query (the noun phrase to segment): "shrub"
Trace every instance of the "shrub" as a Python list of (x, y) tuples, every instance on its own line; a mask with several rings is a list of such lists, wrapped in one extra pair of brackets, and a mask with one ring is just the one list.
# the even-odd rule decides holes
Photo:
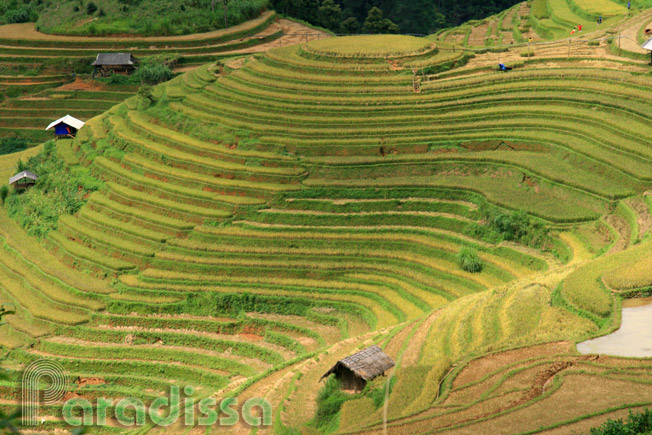
[(3, 205), (4, 205), (7, 195), (8, 197), (9, 190), (7, 185), (2, 185), (4, 186), (0, 187), (0, 198), (1, 200)]
[(23, 150), (27, 148), (28, 140), (24, 138), (16, 137), (7, 137), (0, 139), (0, 155), (8, 154), (16, 152)]
[(59, 216), (65, 214), (74, 214), (86, 202), (87, 194), (100, 188), (101, 183), (89, 175), (87, 167), (69, 170), (62, 159), (57, 155), (55, 142), (51, 141), (46, 143), (43, 149), (38, 155), (31, 157), (26, 164), (19, 160), (17, 168), (19, 172), (28, 169), (36, 173), (39, 177), (34, 187), (23, 193), (11, 192), (7, 198), (8, 214), (17, 221), (30, 235), (43, 236), (51, 230), (56, 229)]
[(146, 84), (154, 85), (171, 79), (175, 75), (170, 68), (164, 65), (158, 64), (160, 65), (144, 65), (140, 66), (134, 75), (141, 83)]
[(478, 228), (478, 232), (476, 235), (492, 242), (499, 242), (503, 240), (519, 242), (529, 246), (542, 247), (550, 240), (549, 231), (541, 222), (531, 218), (523, 211), (508, 212), (481, 204), (481, 211), (485, 225)]
[(6, 15), (6, 21), (8, 24), (15, 23), (23, 23), (27, 22), (32, 21), (32, 13), (28, 7), (24, 7), (19, 9), (9, 11)]
[(317, 410), (312, 424), (327, 433), (335, 429), (339, 422), (337, 417), (344, 402), (356, 398), (357, 396), (345, 393), (340, 390), (341, 385), (339, 380), (333, 375), (328, 377), (324, 386), (319, 392), (317, 398)]
[(652, 433), (652, 409), (647, 409), (640, 413), (633, 413), (631, 409), (627, 420), (623, 421), (622, 419), (614, 420), (609, 420), (597, 428), (591, 428), (590, 435), (631, 435)]
[(467, 247), (463, 247), (460, 251), (458, 255), (458, 263), (461, 269), (467, 272), (474, 273), (478, 273), (482, 271), (483, 265), (475, 250)]
[(147, 57), (142, 60), (139, 67), (133, 77), (133, 78), (141, 83), (153, 85), (169, 80), (175, 76), (171, 69), (176, 63), (178, 59), (178, 55), (174, 54), (165, 54), (161, 55)]
[(96, 12), (98, 8), (97, 7), (94, 2), (89, 2), (87, 5), (87, 14), (90, 15), (91, 15)]

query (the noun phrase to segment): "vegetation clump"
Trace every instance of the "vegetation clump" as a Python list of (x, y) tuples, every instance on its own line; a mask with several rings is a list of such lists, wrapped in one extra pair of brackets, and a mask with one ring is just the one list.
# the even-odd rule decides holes
[(503, 211), (498, 209), (486, 207), (484, 211), (484, 218), (485, 226), (481, 227), (480, 232), (484, 232), (485, 238), (495, 241), (504, 241), (502, 240), (517, 242), (530, 246), (541, 248), (545, 246), (550, 239), (549, 230), (542, 222), (531, 217), (525, 212), (521, 210), (515, 211)]
[(60, 216), (66, 214), (73, 214), (85, 204), (90, 193), (99, 189), (102, 183), (90, 175), (87, 168), (78, 168), (70, 169), (56, 151), (56, 144), (51, 141), (45, 144), (42, 152), (31, 158), (25, 163), (19, 161), (17, 172), (27, 169), (37, 174), (39, 178), (34, 187), (22, 193), (11, 191), (6, 200), (8, 214), (18, 222), (26, 230), (29, 235), (40, 237), (44, 236), (50, 231), (57, 228), (57, 223)]
[(0, 155), (3, 155), (21, 151), (27, 148), (28, 141), (24, 138), (16, 137), (6, 137), (4, 138), (0, 138)]
[(624, 421), (621, 419), (613, 420), (609, 420), (597, 428), (592, 428), (589, 435), (630, 435), (647, 434), (652, 433), (652, 409), (647, 409), (639, 413), (634, 413), (630, 410), (628, 418)]
[[(244, 2), (230, 2), (226, 0), (219, 0), (223, 7), (217, 7), (217, 0), (123, 0), (119, 1), (109, 0), (93, 0), (80, 7), (79, 0), (64, 0), (55, 2), (32, 1), (33, 7), (18, 5), (8, 8), (5, 13), (0, 6), (0, 21), (9, 22), (10, 17), (16, 17), (19, 11), (28, 10), (20, 13), (20, 22), (37, 21), (37, 26), (42, 32), (58, 34), (103, 36), (116, 35), (171, 36), (206, 32), (235, 25), (257, 17), (268, 7), (268, 0), (252, 0)], [(30, 14), (27, 21), (23, 17), (26, 13)]]
[(477, 251), (471, 248), (467, 247), (463, 247), (458, 254), (457, 258), (460, 268), (465, 271), (471, 273), (477, 273), (481, 272), (483, 268), (483, 264), (477, 253)]

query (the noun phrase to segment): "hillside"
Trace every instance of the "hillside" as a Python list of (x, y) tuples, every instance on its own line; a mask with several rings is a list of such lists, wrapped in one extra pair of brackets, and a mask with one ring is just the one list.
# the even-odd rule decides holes
[[(639, 3), (626, 17), (622, 4), (604, 0), (602, 28), (581, 14), (592, 4), (579, 0), (533, 0), (490, 18), (424, 38), (394, 35), (354, 36), (313, 40), (253, 53), (197, 53), (197, 62), (212, 60), (154, 88), (152, 95), (132, 95), (90, 119), (74, 140), (61, 140), (0, 158), (0, 171), (7, 179), (20, 162), (43, 177), (25, 194), (10, 193), (0, 213), (0, 302), (16, 308), (0, 328), (7, 380), (0, 380), (0, 410), (10, 412), (20, 398), (20, 370), (41, 357), (59, 362), (71, 375), (66, 398), (133, 397), (148, 403), (175, 387), (191, 386), (194, 401), (209, 397), (266, 398), (274, 408), (272, 427), (253, 429), (242, 421), (232, 427), (154, 427), (124, 428), (114, 419), (92, 433), (310, 433), (583, 433), (609, 419), (652, 406), (651, 359), (579, 354), (575, 343), (612, 332), (620, 324), (622, 298), (649, 294), (652, 278), (649, 266), (652, 176), (650, 67), (636, 47), (605, 38), (623, 33), (638, 41), (652, 20), (652, 12)], [(338, 395), (319, 379), (337, 360), (375, 343), (396, 361), (396, 366), (357, 395)], [(44, 430), (67, 429), (58, 403), (40, 407)], [(193, 56), (195, 38), (174, 40), (186, 57)], [(569, 42), (566, 27), (581, 18), (587, 27)], [(514, 67), (510, 72), (497, 71), (498, 62)], [(80, 52), (91, 42), (79, 39)], [(41, 42), (51, 50), (55, 39)]]
[(39, 0), (26, 0), (22, 1), (8, 1), (0, 6), (0, 24), (36, 22), (37, 29), (45, 33), (90, 36), (132, 35), (143, 36), (169, 36), (202, 33), (233, 26), (258, 17), (268, 6), (267, 0), (251, 0), (244, 2), (223, 3), (219, 4), (214, 0), (92, 0), (85, 1), (73, 0), (44, 1)]

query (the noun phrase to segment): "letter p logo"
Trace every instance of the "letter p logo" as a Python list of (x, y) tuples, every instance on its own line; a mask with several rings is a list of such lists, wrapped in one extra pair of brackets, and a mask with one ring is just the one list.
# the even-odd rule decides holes
[[(68, 376), (64, 368), (57, 362), (44, 359), (40, 359), (30, 363), (23, 373), (22, 382), (22, 424), (26, 426), (32, 426), (37, 425), (38, 416), (41, 403), (41, 394), (43, 397), (42, 403), (45, 405), (51, 405), (62, 399), (65, 393), (68, 380)], [(45, 382), (46, 378), (49, 382)]]

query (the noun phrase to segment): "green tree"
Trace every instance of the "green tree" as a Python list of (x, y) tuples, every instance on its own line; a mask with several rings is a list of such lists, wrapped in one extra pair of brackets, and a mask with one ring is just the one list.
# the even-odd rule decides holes
[(399, 29), (398, 25), (397, 25), (387, 18), (383, 18), (383, 13), (379, 8), (373, 6), (370, 10), (362, 28), (362, 33), (375, 34), (389, 34), (398, 33)]
[(91, 2), (90, 1), (87, 5), (87, 14), (90, 15), (91, 15), (97, 11), (97, 7), (95, 3)]
[(333, 30), (337, 30), (340, 26), (341, 17), (342, 13), (340, 6), (332, 0), (324, 0), (319, 8), (320, 24), (324, 27)]
[(358, 33), (359, 29), (360, 29), (360, 25), (356, 18), (354, 17), (349, 17), (341, 23), (340, 32), (346, 34), (353, 34)]
[(224, 24), (224, 28), (227, 28), (228, 26), (228, 12), (229, 0), (221, 0), (221, 2), (223, 6)]
[(145, 84), (139, 88), (137, 94), (139, 98), (148, 100), (150, 103), (154, 103), (155, 101), (153, 94), (153, 88), (151, 85)]

